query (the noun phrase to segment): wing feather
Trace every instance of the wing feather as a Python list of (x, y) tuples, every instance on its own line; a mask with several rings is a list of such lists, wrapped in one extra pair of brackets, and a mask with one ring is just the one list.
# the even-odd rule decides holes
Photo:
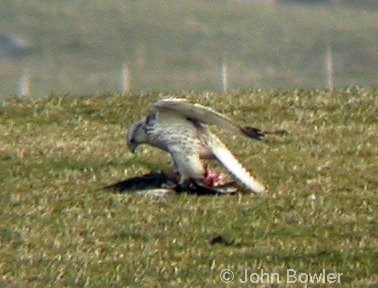
[(207, 107), (203, 106), (199, 104), (193, 104), (189, 102), (184, 99), (176, 98), (169, 98), (167, 99), (163, 99), (156, 102), (152, 103), (152, 106), (162, 112), (167, 111), (173, 111), (194, 122), (199, 123), (203, 123), (211, 125), (216, 125), (223, 128), (228, 129), (237, 133), (241, 133), (245, 136), (255, 139), (261, 139), (265, 134), (259, 129), (251, 127), (242, 127), (235, 123), (227, 117)]
[(201, 137), (211, 151), (215, 157), (234, 177), (236, 179), (246, 187), (252, 191), (257, 194), (261, 194), (265, 192), (265, 188), (264, 185), (257, 181), (243, 166), (217, 136), (206, 130), (202, 130)]

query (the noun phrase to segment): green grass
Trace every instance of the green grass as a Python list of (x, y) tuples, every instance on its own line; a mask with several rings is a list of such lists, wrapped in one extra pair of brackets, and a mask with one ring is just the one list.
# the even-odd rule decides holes
[(33, 47), (33, 53), (20, 62), (0, 58), (0, 98), (15, 94), (21, 66), (25, 66), (31, 76), (31, 92), (35, 97), (48, 95), (51, 91), (61, 94), (70, 93), (84, 95), (101, 94), (107, 91), (118, 91), (122, 65), (126, 62), (130, 69), (132, 89), (136, 91), (164, 91), (193, 89), (197, 91), (222, 91), (220, 67), (223, 61), (227, 64), (230, 89), (269, 88), (326, 87), (325, 58), (328, 45), (332, 47), (334, 62), (334, 87), (346, 87), (353, 83), (363, 87), (377, 87), (378, 76), (376, 47), (378, 47), (377, 31), (378, 23), (377, 9), (358, 9), (339, 1), (334, 5), (283, 5), (278, 1), (275, 7), (253, 4), (243, 1), (218, 0), (184, 1), (100, 1), (15, 0), (0, 2), (0, 29), (13, 33), (29, 42)]
[[(185, 195), (163, 199), (112, 193), (102, 190), (103, 186), (151, 171), (169, 168), (169, 158), (163, 153), (150, 147), (140, 148), (134, 156), (126, 150), (123, 134), (129, 125), (147, 111), (146, 105), (164, 94), (104, 95), (90, 98), (53, 96), (44, 99), (4, 100), (0, 101), (0, 284), (15, 287), (124, 287), (128, 286), (161, 287), (227, 287), (220, 281), (219, 272), (226, 268), (233, 270), (236, 277), (230, 287), (242, 287), (238, 280), (245, 269), (278, 273), (283, 286), (287, 268), (306, 273), (333, 272), (344, 273), (341, 279), (343, 286), (366, 287), (378, 283), (378, 270), (377, 121), (378, 91), (355, 88), (331, 92), (313, 90), (271, 91), (255, 90), (234, 92), (224, 95), (209, 93), (187, 93), (186, 98), (215, 108), (241, 123), (268, 129), (287, 129), (291, 134), (283, 138), (270, 137), (261, 142), (232, 137), (227, 131), (220, 135), (241, 161), (256, 177), (270, 188), (266, 197), (255, 197), (245, 193), (221, 197)], [(224, 241), (211, 245), (211, 240), (220, 235)]]

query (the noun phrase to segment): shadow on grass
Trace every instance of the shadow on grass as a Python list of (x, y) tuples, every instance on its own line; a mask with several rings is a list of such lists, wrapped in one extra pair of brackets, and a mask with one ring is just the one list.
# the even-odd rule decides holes
[[(230, 182), (220, 186), (212, 187), (207, 187), (194, 182), (185, 187), (179, 184), (176, 177), (172, 174), (169, 174), (162, 172), (156, 173), (149, 173), (142, 176), (133, 177), (125, 180), (114, 183), (102, 188), (105, 190), (123, 194), (139, 192), (138, 194), (150, 194), (157, 195), (153, 192), (165, 192), (162, 194), (174, 194), (187, 193), (200, 196), (211, 195), (227, 195), (234, 194), (238, 191), (235, 182)], [(146, 193), (141, 193), (141, 191), (146, 191)]]

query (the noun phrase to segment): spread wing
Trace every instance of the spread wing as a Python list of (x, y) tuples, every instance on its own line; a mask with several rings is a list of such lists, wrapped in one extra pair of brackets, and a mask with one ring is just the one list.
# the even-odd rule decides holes
[(203, 123), (211, 125), (216, 125), (223, 128), (228, 129), (235, 132), (251, 138), (259, 140), (264, 136), (264, 133), (259, 129), (251, 127), (242, 127), (235, 123), (231, 120), (225, 116), (207, 107), (203, 106), (199, 104), (193, 104), (189, 102), (184, 99), (174, 98), (170, 98), (166, 99), (163, 99), (156, 102), (152, 103), (152, 107), (153, 107), (162, 112), (173, 112), (177, 113), (194, 122), (199, 123)]

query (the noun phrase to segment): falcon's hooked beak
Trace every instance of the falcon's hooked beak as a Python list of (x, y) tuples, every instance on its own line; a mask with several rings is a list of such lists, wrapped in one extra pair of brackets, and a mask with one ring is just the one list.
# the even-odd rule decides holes
[(137, 149), (137, 145), (135, 143), (131, 142), (127, 142), (128, 147), (131, 153), (135, 153), (136, 147)]
[(131, 152), (131, 153), (135, 153), (135, 151), (138, 145), (135, 140), (135, 137), (133, 129), (132, 128), (134, 127), (131, 127), (127, 132), (126, 134), (127, 144), (128, 147)]
[(139, 145), (139, 144), (143, 143), (143, 139), (145, 138), (145, 135), (143, 127), (143, 122), (141, 121), (132, 125), (128, 130), (126, 134), (127, 145), (129, 149), (133, 154)]

